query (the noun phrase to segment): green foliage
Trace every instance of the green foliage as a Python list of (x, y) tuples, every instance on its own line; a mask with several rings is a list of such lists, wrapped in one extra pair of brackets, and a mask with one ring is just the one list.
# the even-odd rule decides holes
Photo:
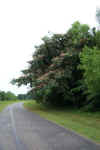
[(91, 49), (92, 48), (86, 47), (83, 50), (83, 51), (80, 55), (81, 64), (80, 67), (83, 71), (84, 69), (84, 76), (83, 85), (84, 83), (87, 88), (88, 97), (92, 102), (94, 106), (95, 104), (97, 108), (97, 104), (99, 108), (100, 106), (100, 51), (99, 49), (95, 47)]
[[(81, 71), (77, 69), (77, 67), (80, 62), (79, 58), (79, 54), (82, 49), (85, 45), (90, 45), (91, 47), (91, 43), (93, 38), (89, 31), (89, 26), (84, 24), (80, 24), (79, 22), (75, 22), (70, 29), (69, 29), (67, 33), (63, 34), (55, 34), (51, 36), (46, 36), (42, 38), (43, 42), (41, 45), (35, 47), (35, 51), (33, 55), (33, 59), (32, 60), (28, 62), (30, 67), (26, 70), (22, 70), (23, 74), (24, 75), (17, 79), (13, 79), (13, 83), (17, 83), (18, 86), (23, 85), (21, 84), (28, 85), (31, 87), (31, 91), (33, 95), (33, 96), (38, 102), (48, 104), (56, 105), (61, 106), (66, 105), (70, 105), (74, 106), (79, 107), (83, 104), (83, 100), (84, 96), (82, 95), (83, 91), (82, 87), (81, 89), (77, 88), (78, 84), (82, 77), (82, 73)], [(77, 89), (79, 90), (74, 90)]]
[(7, 96), (6, 100), (16, 100), (17, 98), (17, 96), (13, 93), (9, 91), (7, 92), (6, 93), (6, 98)]
[(9, 91), (9, 92), (0, 91), (0, 101), (11, 100), (16, 100), (17, 98), (17, 96), (13, 93)]
[(100, 31), (97, 31), (95, 37), (95, 39), (96, 47), (100, 48)]
[(26, 94), (18, 94), (17, 99), (20, 100), (32, 100), (32, 94), (30, 92)]
[(48, 105), (65, 106), (70, 106), (79, 108), (88, 105), (92, 101), (94, 102), (90, 105), (94, 108), (94, 103), (95, 101), (95, 105), (99, 103), (100, 102), (96, 100), (99, 99), (99, 89), (100, 91), (99, 83), (100, 69), (99, 71), (100, 60), (99, 62), (100, 54), (99, 50), (100, 46), (100, 31), (96, 31), (96, 28), (90, 29), (88, 25), (84, 24), (80, 24), (78, 21), (71, 25), (73, 26), (64, 34), (54, 34), (51, 36), (46, 36), (42, 38), (43, 43), (35, 47), (35, 51), (32, 57), (32, 60), (28, 62), (29, 66), (27, 69), (22, 71), (23, 75), (19, 78), (13, 80), (13, 83), (18, 85), (19, 86), (23, 85), (28, 85), (31, 89), (31, 93), (33, 97), (37, 102), (42, 103)]

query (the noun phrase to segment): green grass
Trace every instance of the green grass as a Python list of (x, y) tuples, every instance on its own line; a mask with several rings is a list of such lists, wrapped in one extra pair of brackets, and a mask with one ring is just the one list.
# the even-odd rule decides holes
[(19, 102), (19, 100), (11, 101), (13, 100), (9, 101), (11, 100), (7, 101), (0, 101), (0, 112), (2, 112), (4, 108), (11, 104)]
[(38, 114), (46, 119), (50, 120), (58, 124), (63, 126), (64, 127), (72, 130), (78, 133), (83, 136), (88, 137), (88, 138), (93, 140), (97, 143), (100, 143), (100, 112), (96, 113), (92, 113), (79, 111), (75, 110), (70, 110), (62, 109), (62, 110), (51, 108), (47, 108), (42, 105), (38, 104), (34, 101), (29, 101), (24, 103), (24, 107), (36, 113), (38, 113)]

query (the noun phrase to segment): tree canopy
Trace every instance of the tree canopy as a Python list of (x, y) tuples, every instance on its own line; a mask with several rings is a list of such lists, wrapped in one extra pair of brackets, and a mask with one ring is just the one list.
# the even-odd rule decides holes
[[(88, 93), (84, 91), (89, 91), (89, 84), (86, 85), (82, 80), (90, 82), (92, 81), (89, 81), (91, 73), (87, 72), (89, 70), (85, 68), (89, 68), (91, 70), (96, 65), (91, 65), (91, 69), (90, 68), (91, 60), (93, 60), (93, 64), (99, 65), (98, 59), (97, 54), (99, 55), (100, 41), (99, 43), (100, 35), (100, 31), (96, 31), (94, 27), (92, 30), (89, 26), (85, 24), (81, 24), (77, 21), (78, 22), (73, 23), (70, 29), (64, 34), (54, 34), (51, 36), (46, 36), (42, 38), (42, 44), (35, 46), (35, 51), (32, 57), (32, 60), (28, 61), (29, 66), (26, 70), (22, 70), (23, 75), (17, 79), (13, 79), (12, 83), (14, 83), (20, 86), (24, 84), (25, 85), (29, 85), (31, 89), (31, 93), (34, 99), (38, 102), (45, 104), (50, 104), (60, 106), (64, 106), (64, 105), (77, 107), (78, 108), (82, 107), (87, 104), (88, 98)], [(94, 61), (92, 58), (90, 57), (94, 57)], [(93, 77), (91, 76), (92, 79), (94, 76), (93, 74)], [(89, 64), (87, 62), (88, 59)], [(93, 53), (96, 52), (96, 54)]]

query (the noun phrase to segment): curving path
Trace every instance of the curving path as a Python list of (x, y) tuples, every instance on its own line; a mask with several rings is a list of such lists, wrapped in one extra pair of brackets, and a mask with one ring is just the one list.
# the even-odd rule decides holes
[(26, 110), (22, 107), (22, 103), (15, 103), (17, 104), (13, 104), (5, 109), (1, 114), (0, 112), (0, 150), (100, 150), (100, 145), (97, 145), (91, 141), (84, 138), (73, 132), (68, 130), (42, 118), (38, 115), (34, 113), (30, 112)]

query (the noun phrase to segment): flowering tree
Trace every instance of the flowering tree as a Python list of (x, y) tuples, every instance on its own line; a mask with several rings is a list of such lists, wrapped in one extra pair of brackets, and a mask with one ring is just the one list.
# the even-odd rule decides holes
[(93, 35), (89, 32), (89, 28), (88, 25), (80, 24), (79, 22), (75, 22), (72, 26), (67, 32), (66, 34), (55, 34), (51, 37), (47, 37), (47, 36), (42, 39), (43, 43), (40, 45), (35, 47), (35, 52), (34, 52), (32, 60), (28, 62), (30, 64), (29, 65), (28, 69), (22, 71), (24, 75), (19, 78), (13, 80), (13, 83), (17, 83), (18, 86), (23, 85), (21, 84), (28, 85), (31, 87), (31, 91), (33, 94), (35, 99), (39, 102), (47, 104), (60, 105), (58, 106), (65, 105), (73, 105), (79, 107), (83, 104), (85, 100), (83, 94), (83, 90), (82, 88), (78, 88), (78, 90), (76, 90), (80, 83), (80, 81), (82, 77), (82, 71), (76, 68), (80, 64), (79, 53), (81, 52), (85, 45), (92, 47), (93, 42)]

